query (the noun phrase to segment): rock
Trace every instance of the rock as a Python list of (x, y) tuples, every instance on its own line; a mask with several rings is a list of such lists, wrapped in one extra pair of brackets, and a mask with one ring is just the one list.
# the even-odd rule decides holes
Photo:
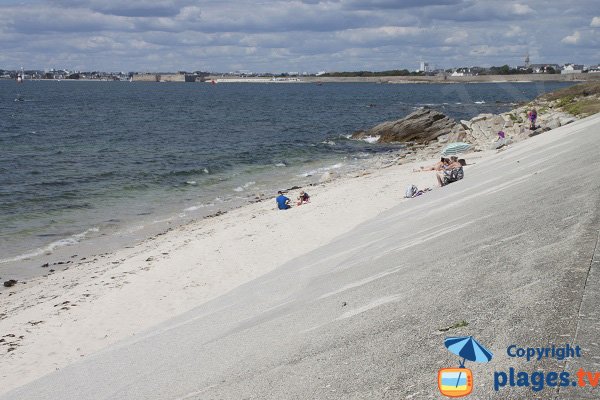
[(327, 171), (320, 177), (319, 182), (321, 183), (326, 182), (332, 179), (333, 178), (333, 174), (331, 172)]
[(555, 129), (561, 126), (560, 120), (558, 118), (554, 118), (543, 124), (547, 127), (551, 129)]
[(49, 267), (49, 263), (46, 263), (40, 266), (43, 268), (45, 268)]
[(442, 135), (437, 138), (438, 143), (446, 143), (448, 142), (449, 134), (445, 134), (447, 135)]
[(15, 285), (15, 284), (19, 281), (12, 279), (9, 280), (4, 282), (3, 285), (6, 287), (11, 287)]
[(395, 121), (388, 121), (378, 125), (364, 132), (357, 133), (351, 136), (354, 139), (363, 139), (367, 137), (375, 137), (379, 136), (378, 143), (405, 142), (413, 141), (419, 143), (427, 143), (441, 136), (449, 134), (457, 124), (454, 120), (439, 112), (428, 108), (420, 108), (406, 117)]
[(571, 117), (562, 117), (564, 118), (559, 118), (559, 121), (562, 127), (563, 126), (569, 124), (575, 121), (576, 121), (576, 119)]
[(494, 114), (488, 113), (484, 113), (486, 114), (480, 114), (470, 120), (472, 124), (473, 123), (483, 121), (490, 118), (494, 117)]
[(464, 127), (465, 130), (471, 129), (471, 121), (464, 120), (460, 120), (460, 124)]

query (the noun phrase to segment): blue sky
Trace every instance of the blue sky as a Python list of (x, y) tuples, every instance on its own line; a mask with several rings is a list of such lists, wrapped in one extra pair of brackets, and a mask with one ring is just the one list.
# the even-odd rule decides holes
[(556, 1), (390, 0), (300, 0), (296, 1), (198, 0), (131, 1), (115, 0), (46, 0), (30, 1), (0, 0), (0, 68), (66, 68), (74, 70), (135, 71), (173, 71), (180, 70), (278, 72), (381, 70), (403, 68), (415, 70), (422, 59), (437, 67), (512, 65), (522, 64), (525, 54), (529, 53), (532, 62), (600, 64), (600, 0)]

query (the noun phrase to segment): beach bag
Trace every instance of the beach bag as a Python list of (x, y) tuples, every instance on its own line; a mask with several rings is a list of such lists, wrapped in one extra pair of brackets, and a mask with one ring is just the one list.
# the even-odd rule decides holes
[(417, 186), (413, 185), (409, 185), (406, 189), (404, 198), (411, 198), (415, 196), (417, 194), (418, 190)]

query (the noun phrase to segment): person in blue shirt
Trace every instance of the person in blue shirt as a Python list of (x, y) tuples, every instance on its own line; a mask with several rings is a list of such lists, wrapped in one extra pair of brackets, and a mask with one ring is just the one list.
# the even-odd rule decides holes
[(278, 195), (276, 198), (276, 202), (279, 210), (285, 210), (291, 208), (290, 204), (289, 206), (290, 199), (283, 195), (281, 191), (278, 191)]

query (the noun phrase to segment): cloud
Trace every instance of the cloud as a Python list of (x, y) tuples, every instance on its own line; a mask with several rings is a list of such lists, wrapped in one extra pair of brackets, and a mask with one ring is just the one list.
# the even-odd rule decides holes
[(468, 32), (464, 30), (460, 30), (455, 32), (450, 36), (444, 39), (444, 44), (449, 45), (460, 45), (465, 43), (465, 42), (469, 37)]
[(511, 5), (511, 10), (514, 15), (528, 15), (533, 13), (533, 11), (530, 6), (518, 3), (515, 3)]
[(581, 0), (569, 3), (556, 0), (509, 0), (502, 2), (487, 0), (260, 0), (139, 0), (127, 2), (120, 0), (36, 0), (35, 6), (21, 6), (22, 0), (0, 0), (0, 37), (4, 50), (0, 55), (0, 68), (13, 68), (26, 65), (30, 68), (54, 67), (115, 70), (154, 70), (211, 69), (216, 72), (243, 69), (261, 71), (376, 70), (400, 68), (416, 69), (420, 59), (442, 66), (522, 64), (524, 54), (529, 52), (533, 62), (572, 62), (594, 64), (600, 56), (600, 16), (592, 17), (589, 11), (597, 8), (597, 0)]
[(516, 25), (511, 25), (507, 31), (504, 34), (505, 37), (510, 38), (517, 37), (523, 35), (523, 30), (520, 26)]
[(403, 1), (395, 0), (346, 0), (341, 2), (344, 8), (361, 10), (404, 9), (418, 7), (426, 7), (442, 5), (456, 5), (464, 2), (461, 0), (401, 0)]
[(571, 35), (564, 37), (561, 41), (562, 43), (567, 44), (576, 44), (580, 41), (582, 37), (581, 32), (577, 31)]
[(177, 15), (182, 7), (191, 3), (180, 0), (163, 0), (157, 1), (141, 0), (131, 1), (99, 0), (51, 0), (50, 4), (66, 9), (78, 8), (87, 9), (107, 15), (111, 15), (129, 17), (171, 17)]

